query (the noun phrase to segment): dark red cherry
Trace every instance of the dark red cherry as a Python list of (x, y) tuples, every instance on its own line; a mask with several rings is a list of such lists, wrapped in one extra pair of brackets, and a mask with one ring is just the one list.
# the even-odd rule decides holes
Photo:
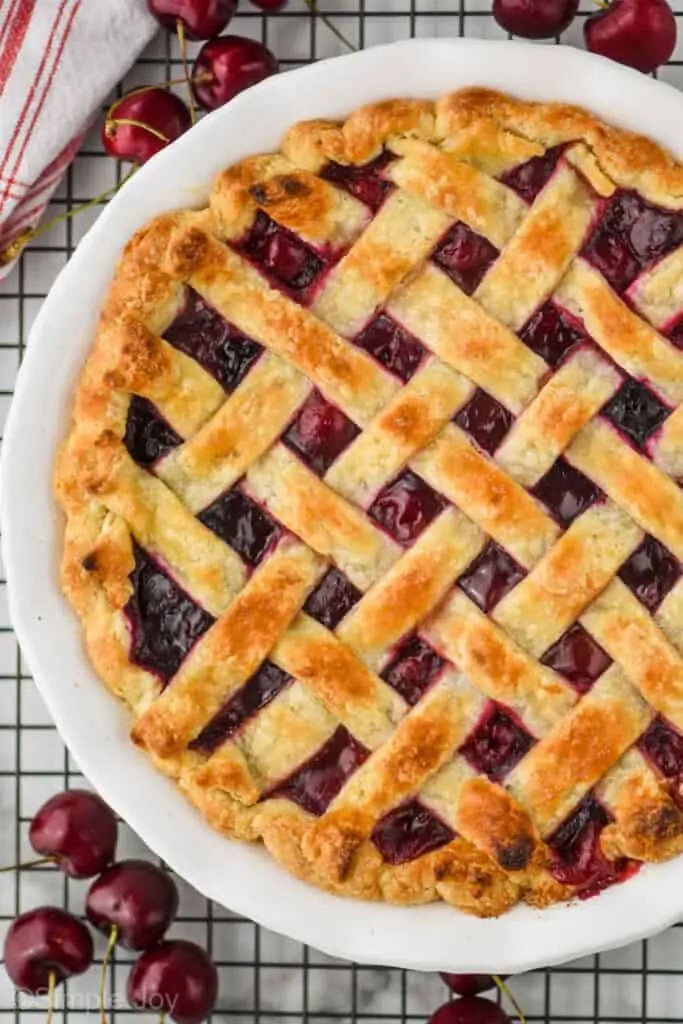
[(499, 25), (511, 34), (531, 39), (547, 39), (561, 34), (573, 20), (577, 13), (580, 0), (493, 0), (493, 14)]
[(144, 88), (131, 91), (113, 104), (106, 117), (102, 132), (103, 143), (109, 155), (138, 164), (143, 164), (190, 128), (191, 122), (190, 113), (185, 103), (173, 93), (163, 88)]
[(148, 1009), (164, 1015), (168, 1014), (178, 1024), (198, 1024), (206, 1018), (215, 1006), (218, 988), (218, 976), (216, 968), (205, 951), (193, 943), (182, 940), (174, 940), (160, 943), (142, 954), (131, 969), (127, 985), (127, 995), (130, 1005), (135, 1009)]
[(34, 995), (48, 993), (52, 976), (52, 985), (58, 985), (71, 976), (83, 973), (92, 963), (94, 950), (91, 934), (85, 925), (71, 914), (57, 907), (43, 906), (21, 915), (11, 925), (6, 935), (4, 945), (4, 963), (11, 981), (18, 989)]
[[(473, 996), (494, 989), (496, 986), (494, 979), (491, 975), (479, 974), (464, 974), (444, 973), (442, 972), (440, 976), (452, 992), (462, 996)], [(508, 975), (499, 975), (504, 980)]]
[(237, 9), (237, 0), (147, 0), (149, 10), (165, 29), (176, 32), (178, 28), (178, 22), (182, 22), (187, 37), (196, 40), (207, 40), (219, 35), (223, 32), (231, 20)]
[(288, 4), (289, 0), (251, 0), (252, 4), (265, 13), (274, 13), (284, 8)]
[(124, 860), (110, 866), (92, 884), (87, 894), (86, 911), (89, 920), (98, 929), (110, 935), (116, 930), (115, 941), (129, 949), (147, 949), (161, 939), (176, 915), (178, 904), (178, 893), (174, 882), (169, 874), (149, 862), (138, 860)]
[(194, 66), (192, 76), (192, 88), (197, 101), (205, 110), (213, 110), (225, 104), (237, 94), (278, 71), (279, 67), (276, 57), (261, 42), (236, 35), (228, 35), (203, 44)]
[(118, 830), (116, 818), (113, 812), (96, 793), (84, 790), (72, 790), (54, 795), (38, 810), (31, 823), (29, 831), (29, 841), (36, 852), (55, 861), (68, 877), (81, 879), (93, 877), (99, 873), (113, 860), (117, 839)]
[(651, 73), (668, 61), (674, 51), (677, 35), (676, 20), (670, 7), (666, 0), (614, 0), (608, 7), (587, 18), (584, 24), (584, 38), (588, 50), (646, 73)]
[(506, 1013), (496, 1004), (476, 996), (466, 996), (466, 997), (444, 1004), (429, 1018), (429, 1024), (510, 1024), (510, 1020)]

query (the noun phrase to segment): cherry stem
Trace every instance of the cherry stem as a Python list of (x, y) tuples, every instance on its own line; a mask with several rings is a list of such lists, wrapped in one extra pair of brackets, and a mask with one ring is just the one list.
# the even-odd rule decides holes
[[(138, 168), (134, 166), (119, 183), (92, 199), (78, 206), (66, 211), (35, 227), (22, 232), (6, 247), (0, 251), (0, 268), (14, 261), (28, 244), (57, 224), (67, 220), (84, 211), (107, 200), (117, 193)], [(55, 860), (53, 858), (47, 857), (18, 866), (19, 868), (28, 867)], [(11, 867), (0, 868), (0, 873), (15, 869)]]
[(338, 38), (347, 49), (353, 52), (358, 50), (341, 31), (336, 26), (327, 15), (320, 11), (316, 0), (304, 0), (309, 10), (319, 18), (326, 26), (331, 33)]
[(505, 996), (512, 1006), (519, 1020), (520, 1024), (527, 1024), (524, 1014), (514, 994), (500, 976), (492, 975), (491, 977), (502, 994)]
[(52, 1024), (54, 1005), (54, 1001), (56, 982), (55, 971), (50, 971), (48, 978), (48, 1003), (46, 1019), (46, 1024)]
[(118, 937), (118, 926), (113, 925), (111, 929), (106, 949), (103, 958), (100, 978), (98, 999), (101, 1024), (107, 1024), (107, 1019), (105, 1007), (105, 987), (107, 971), (111, 956)]
[[(29, 869), (46, 863), (54, 863), (56, 858), (50, 857), (44, 857), (14, 865), (5, 866), (0, 868), (0, 874), (12, 871), (17, 871), (25, 869)], [(0, 251), (0, 266), (3, 266), (3, 253)]]
[(181, 18), (177, 18), (177, 32), (185, 80), (187, 87), (191, 120), (193, 126), (196, 122), (196, 110), (191, 82), (187, 57), (187, 44), (185, 26)]
[(141, 86), (127, 92), (113, 102), (108, 111), (107, 116), (107, 120), (113, 119), (114, 112), (123, 101), (128, 99), (132, 96), (156, 89), (170, 88), (176, 86), (185, 85), (189, 82), (198, 82), (207, 81), (213, 78), (211, 73), (207, 71), (195, 77), (189, 77), (185, 76), (181, 78), (171, 79), (157, 84)]

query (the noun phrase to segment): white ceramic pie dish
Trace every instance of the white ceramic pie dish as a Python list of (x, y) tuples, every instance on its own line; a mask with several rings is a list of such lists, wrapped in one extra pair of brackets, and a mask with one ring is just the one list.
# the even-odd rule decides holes
[(275, 930), (335, 955), (356, 961), (429, 970), (518, 972), (634, 941), (667, 927), (683, 914), (683, 859), (644, 868), (636, 878), (587, 902), (556, 906), (541, 912), (521, 906), (499, 919), (485, 921), (466, 917), (447, 905), (401, 908), (337, 898), (293, 879), (260, 849), (215, 834), (171, 782), (167, 781), (128, 740), (128, 715), (97, 678), (84, 653), (80, 627), (60, 592), (58, 578), (62, 523), (50, 489), (55, 450), (66, 430), (74, 382), (92, 341), (97, 315), (118, 255), (130, 235), (149, 218), (172, 207), (202, 204), (216, 171), (238, 159), (274, 147), (289, 124), (303, 118), (344, 115), (362, 103), (394, 96), (434, 97), (464, 85), (487, 85), (528, 98), (581, 103), (615, 124), (646, 133), (683, 156), (678, 127), (683, 119), (683, 96), (670, 87), (574, 49), (467, 40), (420, 40), (398, 43), (323, 62), (265, 82), (207, 119), (137, 174), (105, 210), (56, 281), (34, 325), (7, 426), (2, 461), (0, 507), (12, 621), (37, 684), (64, 739), (85, 774), (112, 805), (162, 858), (206, 896)]

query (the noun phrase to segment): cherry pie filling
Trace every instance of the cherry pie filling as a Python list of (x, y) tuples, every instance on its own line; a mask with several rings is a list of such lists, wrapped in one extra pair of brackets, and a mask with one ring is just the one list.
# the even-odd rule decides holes
[(550, 872), (558, 882), (579, 888), (579, 898), (590, 898), (612, 885), (625, 880), (638, 870), (639, 864), (624, 858), (613, 861), (607, 859), (601, 850), (600, 835), (610, 821), (609, 813), (590, 792), (567, 819), (547, 841), (555, 859)]
[(523, 342), (553, 368), (557, 367), (562, 360), (577, 346), (588, 341), (588, 336), (579, 322), (574, 322), (567, 312), (550, 299), (534, 312), (520, 331), (519, 336)]
[(468, 296), (473, 294), (487, 271), (499, 255), (499, 250), (487, 239), (474, 231), (462, 222), (458, 221), (450, 227), (433, 252), (431, 258)]
[(435, 682), (445, 665), (444, 660), (423, 640), (416, 633), (402, 642), (394, 653), (389, 663), (381, 674), (383, 679), (393, 687), (411, 706), (417, 703), (431, 684)]
[(340, 186), (366, 205), (373, 214), (377, 213), (394, 186), (382, 173), (395, 158), (392, 153), (385, 151), (375, 159), (363, 165), (344, 165), (329, 161), (319, 176), (335, 185)]
[(595, 682), (612, 663), (612, 659), (577, 621), (545, 653), (541, 660), (543, 664), (563, 677), (581, 694), (588, 692)]
[(220, 496), (209, 506), (198, 514), (198, 519), (234, 549), (251, 566), (256, 566), (275, 545), (282, 535), (282, 528), (272, 519), (261, 505), (250, 497), (240, 488), (236, 487)]
[(316, 389), (309, 397), (299, 411), (294, 421), (282, 437), (282, 441), (301, 458), (318, 475), (324, 474), (337, 457), (360, 432), (356, 425), (337, 407), (328, 401)]
[(476, 442), (478, 446), (490, 455), (494, 453), (513, 424), (514, 418), (508, 410), (482, 389), (477, 389), (472, 398), (454, 415), (454, 422), (466, 432)]
[(209, 613), (198, 605), (162, 567), (146, 552), (133, 541), (134, 568), (129, 577), (133, 592), (124, 609), (131, 633), (131, 660), (159, 677), (165, 685), (170, 681), (193, 646), (215, 621)]
[(322, 815), (350, 777), (369, 755), (369, 751), (352, 736), (344, 726), (339, 726), (323, 746), (287, 778), (279, 782), (263, 795), (263, 799), (275, 797), (288, 798), (316, 817)]
[(426, 355), (426, 350), (418, 340), (386, 313), (379, 313), (361, 332), (354, 340), (356, 345), (366, 351), (388, 370), (404, 382), (411, 378)]
[(234, 735), (259, 711), (266, 706), (293, 681), (292, 677), (267, 659), (237, 693), (233, 694), (189, 745), (190, 749), (209, 755), (219, 746)]
[(605, 201), (601, 215), (581, 254), (596, 267), (617, 292), (623, 293), (643, 270), (660, 261), (683, 243), (683, 217), (679, 211), (669, 210), (653, 205), (635, 191), (618, 190), (610, 199)]
[(230, 324), (195, 291), (189, 285), (186, 290), (185, 302), (173, 321), (163, 333), (164, 340), (200, 364), (229, 394), (236, 389), (263, 351), (263, 347)]
[(317, 283), (322, 279), (329, 261), (292, 232), (278, 224), (260, 209), (245, 237), (235, 244), (235, 248), (255, 264), (275, 286), (283, 288), (301, 303), (306, 304), (311, 300)]
[(478, 606), (481, 610), (487, 613), (524, 577), (525, 572), (512, 558), (507, 552), (493, 541), (490, 541), (459, 578), (457, 584)]
[(604, 499), (603, 493), (592, 481), (560, 456), (547, 473), (531, 488), (531, 493), (546, 506), (548, 510), (562, 527), (567, 527), (593, 504)]
[(511, 712), (494, 702), (490, 702), (475, 728), (461, 748), (460, 753), (477, 772), (485, 775), (494, 782), (501, 782), (528, 752), (536, 741), (515, 718)]
[(155, 464), (184, 441), (157, 411), (153, 403), (142, 397), (133, 395), (130, 400), (123, 442), (133, 460), (146, 469), (151, 469)]
[(402, 544), (411, 544), (447, 505), (447, 501), (418, 476), (409, 470), (405, 470), (402, 474), (380, 492), (368, 510), (368, 514), (397, 541)]
[(315, 589), (309, 596), (304, 606), (304, 611), (324, 626), (331, 630), (335, 629), (350, 610), (362, 598), (362, 593), (334, 566), (328, 571)]
[(525, 202), (531, 204), (549, 181), (554, 173), (560, 158), (564, 150), (564, 144), (548, 149), (544, 154), (532, 158), (502, 174), (501, 181), (516, 192)]
[(394, 865), (400, 865), (441, 847), (455, 838), (455, 833), (435, 814), (418, 799), (413, 799), (405, 802), (390, 811), (380, 819), (371, 834), (371, 840), (381, 854), (385, 862)]

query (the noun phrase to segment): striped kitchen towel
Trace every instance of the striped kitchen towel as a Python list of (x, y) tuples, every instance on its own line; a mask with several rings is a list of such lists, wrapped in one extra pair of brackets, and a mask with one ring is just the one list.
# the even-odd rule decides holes
[[(27, 230), (36, 225), (66, 169), (76, 153), (86, 129), (113, 87), (118, 83), (152, 37), (157, 26), (147, 10), (146, 0), (0, 0), (0, 252)], [(12, 266), (0, 267), (0, 279), (9, 272)]]

